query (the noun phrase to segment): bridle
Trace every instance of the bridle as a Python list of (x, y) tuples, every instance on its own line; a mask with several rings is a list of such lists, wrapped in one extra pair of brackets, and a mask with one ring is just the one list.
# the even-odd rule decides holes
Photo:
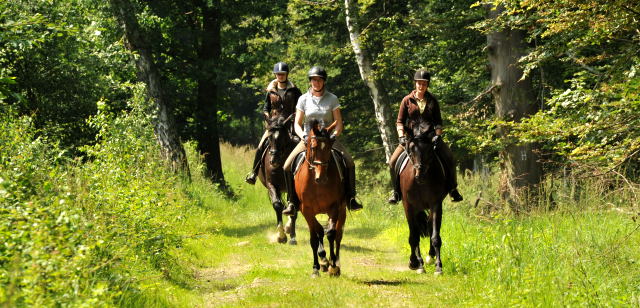
[(325, 162), (321, 161), (315, 159), (316, 153), (316, 148), (318, 143), (322, 142), (326, 142), (329, 138), (325, 137), (320, 137), (313, 135), (315, 136), (310, 136), (310, 144), (314, 139), (316, 142), (316, 146), (309, 146), (309, 154), (304, 156), (309, 166), (308, 168), (311, 170), (318, 166), (328, 166), (330, 161), (330, 158), (329, 160)]

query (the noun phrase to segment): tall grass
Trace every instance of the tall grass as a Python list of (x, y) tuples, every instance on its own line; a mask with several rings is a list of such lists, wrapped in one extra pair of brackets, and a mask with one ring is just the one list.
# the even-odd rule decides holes
[[(110, 306), (145, 307), (246, 306), (381, 307), (428, 306), (640, 306), (640, 272), (638, 264), (640, 235), (634, 187), (593, 179), (550, 178), (542, 185), (547, 196), (525, 213), (514, 213), (500, 203), (497, 193), (497, 176), (469, 174), (461, 178), (460, 188), (466, 200), (459, 204), (445, 203), (442, 232), (444, 276), (419, 275), (407, 268), (409, 252), (408, 232), (402, 208), (384, 203), (389, 191), (386, 170), (359, 168), (359, 197), (365, 205), (364, 211), (348, 214), (342, 252), (342, 277), (310, 279), (312, 261), (305, 219), (298, 218), (298, 246), (274, 244), (275, 217), (264, 187), (247, 185), (242, 181), (252, 161), (253, 149), (222, 144), (223, 172), (236, 198), (227, 198), (203, 174), (203, 167), (192, 143), (186, 145), (193, 177), (190, 182), (167, 172), (159, 160), (147, 118), (134, 100), (131, 114), (115, 116), (103, 110), (91, 123), (101, 131), (97, 145), (85, 148), (88, 160), (68, 160), (57, 147), (39, 138), (27, 118), (16, 118), (5, 112), (0, 123), (0, 202), (0, 292), (0, 306)], [(422, 241), (423, 252), (428, 251), (427, 238)]]

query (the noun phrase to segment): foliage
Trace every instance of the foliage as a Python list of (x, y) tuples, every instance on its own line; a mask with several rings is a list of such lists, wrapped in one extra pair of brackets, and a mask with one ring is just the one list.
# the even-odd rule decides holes
[(615, 1), (602, 2), (565, 0), (561, 1), (489, 1), (477, 3), (501, 5), (506, 9), (493, 24), (487, 20), (477, 24), (477, 28), (486, 31), (493, 31), (502, 27), (508, 27), (527, 30), (532, 45), (527, 55), (520, 60), (526, 72), (536, 78), (543, 108), (538, 114), (520, 124), (508, 123), (494, 123), (500, 125), (514, 126), (513, 137), (526, 142), (536, 142), (542, 145), (546, 153), (557, 162), (571, 161), (577, 166), (589, 166), (589, 169), (610, 170), (616, 169), (637, 179), (638, 154), (640, 150), (637, 123), (639, 114), (637, 93), (639, 80), (636, 73), (640, 65), (640, 59), (637, 54), (637, 47), (640, 42), (640, 36), (637, 31), (640, 8), (637, 2)]
[(135, 92), (135, 99), (130, 102), (128, 114), (115, 111), (107, 104), (101, 102), (99, 111), (89, 124), (99, 132), (96, 145), (84, 147), (89, 160), (68, 160), (60, 149), (38, 136), (29, 117), (19, 117), (5, 105), (2, 114), (0, 193), (0, 238), (4, 244), (0, 248), (0, 303), (12, 306), (52, 306), (56, 305), (87, 306), (108, 306), (135, 301), (145, 295), (135, 274), (138, 268), (159, 272), (161, 276), (178, 283), (183, 280), (182, 271), (168, 254), (168, 250), (180, 244), (180, 237), (169, 226), (181, 223), (184, 206), (189, 203), (187, 197), (174, 189), (182, 180), (170, 174), (161, 164), (153, 137), (142, 86), (132, 85), (126, 90)]

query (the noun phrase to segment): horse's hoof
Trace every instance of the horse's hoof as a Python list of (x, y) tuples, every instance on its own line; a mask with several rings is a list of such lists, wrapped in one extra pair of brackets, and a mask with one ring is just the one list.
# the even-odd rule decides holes
[(412, 270), (416, 270), (420, 268), (419, 262), (418, 264), (417, 262), (415, 263), (409, 262), (409, 268)]
[(312, 275), (311, 273), (311, 278), (318, 278), (320, 275), (319, 271), (316, 269), (314, 269)]
[(333, 277), (339, 277), (341, 273), (340, 271), (340, 267), (338, 266), (330, 266), (329, 269), (329, 275)]
[(434, 258), (430, 256), (427, 256), (425, 260), (424, 259), (424, 264), (433, 264), (434, 262)]
[(292, 245), (297, 245), (297, 240), (295, 238), (291, 238), (289, 241), (289, 244)]
[(328, 271), (329, 263), (327, 259), (325, 258), (321, 258), (319, 261), (321, 271), (323, 272), (327, 272)]
[(419, 274), (424, 274), (425, 272), (424, 268), (420, 268), (418, 269), (417, 269), (416, 273)]
[(278, 243), (282, 244), (287, 243), (287, 238), (286, 236), (284, 237), (279, 237), (278, 239)]
[(434, 273), (435, 276), (439, 276), (443, 274), (442, 269), (443, 268), (436, 268), (435, 272)]

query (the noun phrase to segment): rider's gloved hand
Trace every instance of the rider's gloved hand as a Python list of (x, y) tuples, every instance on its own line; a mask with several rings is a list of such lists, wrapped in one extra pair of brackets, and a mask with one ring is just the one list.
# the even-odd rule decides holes
[(434, 146), (438, 146), (440, 144), (441, 140), (441, 136), (440, 135), (436, 135), (432, 138), (432, 142)]
[(329, 139), (333, 142), (336, 140), (337, 136), (335, 133), (332, 133), (329, 138), (331, 138)]
[(407, 140), (406, 136), (400, 136), (399, 138), (399, 142), (401, 145), (405, 145)]

